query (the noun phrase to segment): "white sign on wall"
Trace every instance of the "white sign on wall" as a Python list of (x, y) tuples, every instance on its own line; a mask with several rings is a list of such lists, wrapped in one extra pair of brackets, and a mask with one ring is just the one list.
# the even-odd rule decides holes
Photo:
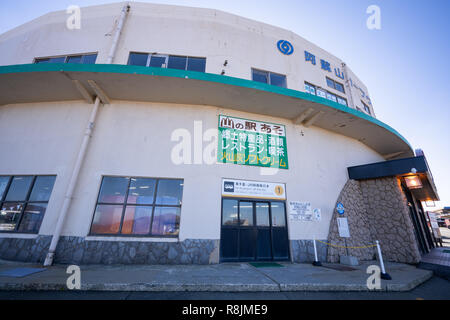
[(339, 236), (345, 238), (349, 238), (350, 236), (348, 222), (347, 218), (337, 218), (337, 222), (339, 234)]
[(290, 201), (289, 202), (289, 217), (291, 221), (312, 221), (313, 217), (313, 213), (311, 208), (311, 204), (310, 202)]
[(285, 184), (281, 183), (276, 183), (253, 181), (242, 180), (228, 179), (222, 179), (222, 196), (229, 197), (255, 198), (260, 199), (265, 199), (286, 200), (286, 191)]

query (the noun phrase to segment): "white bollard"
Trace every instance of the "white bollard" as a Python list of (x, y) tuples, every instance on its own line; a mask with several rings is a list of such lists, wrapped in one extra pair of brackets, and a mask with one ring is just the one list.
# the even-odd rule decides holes
[(314, 237), (313, 242), (314, 249), (315, 259), (313, 263), (314, 266), (322, 266), (321, 262), (318, 259), (316, 244), (316, 241)]
[(378, 240), (376, 240), (377, 249), (380, 262), (381, 272), (381, 279), (388, 280), (392, 280), (391, 276), (390, 275), (386, 273), (384, 264), (381, 251), (380, 245)]

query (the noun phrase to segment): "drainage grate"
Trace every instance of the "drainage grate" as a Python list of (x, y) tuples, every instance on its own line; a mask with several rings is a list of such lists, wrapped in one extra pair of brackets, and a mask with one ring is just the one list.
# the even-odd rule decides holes
[(257, 268), (275, 267), (284, 267), (284, 266), (278, 263), (268, 262), (253, 262), (249, 264)]

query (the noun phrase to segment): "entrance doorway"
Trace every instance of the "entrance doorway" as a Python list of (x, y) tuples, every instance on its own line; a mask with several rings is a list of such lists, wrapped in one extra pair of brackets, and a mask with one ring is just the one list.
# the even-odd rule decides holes
[(220, 250), (222, 262), (233, 261), (275, 261), (289, 260), (289, 249), (288, 234), (286, 220), (285, 202), (281, 201), (262, 201), (251, 199), (222, 198), (222, 216), (221, 239)]

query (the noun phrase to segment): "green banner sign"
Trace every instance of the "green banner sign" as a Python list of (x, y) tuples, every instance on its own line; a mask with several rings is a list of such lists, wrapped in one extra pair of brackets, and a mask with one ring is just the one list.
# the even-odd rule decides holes
[(286, 140), (286, 131), (285, 126), (281, 125), (238, 118), (223, 115), (219, 115), (218, 138), (219, 142), (218, 149), (218, 161), (222, 163), (229, 163), (273, 168), (288, 169), (288, 158)]

